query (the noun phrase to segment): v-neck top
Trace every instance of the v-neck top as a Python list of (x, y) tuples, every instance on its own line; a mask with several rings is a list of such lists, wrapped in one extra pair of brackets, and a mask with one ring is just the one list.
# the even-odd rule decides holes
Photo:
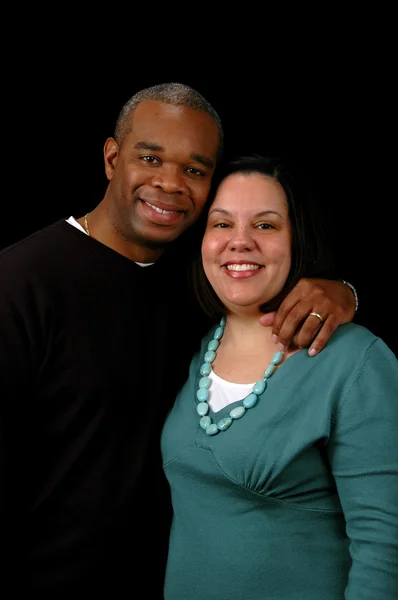
[[(270, 379), (257, 404), (226, 430), (209, 437), (200, 426), (196, 410), (199, 369), (214, 329), (203, 339), (201, 350), (192, 361), (188, 380), (180, 392), (163, 428), (161, 443), (164, 469), (171, 488), (174, 513), (165, 586), (165, 600), (242, 600), (343, 600), (391, 600), (398, 597), (398, 366), (396, 357), (383, 341), (362, 326), (351, 323), (339, 328), (319, 355), (311, 358), (305, 350), (297, 352), (284, 361)], [(228, 415), (231, 409), (239, 405), (238, 401), (209, 414), (217, 421)]]

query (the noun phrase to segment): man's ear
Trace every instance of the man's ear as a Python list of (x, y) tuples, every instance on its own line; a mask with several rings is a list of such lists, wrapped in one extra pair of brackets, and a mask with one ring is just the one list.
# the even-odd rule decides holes
[(119, 152), (119, 148), (117, 143), (114, 138), (111, 137), (106, 140), (104, 147), (104, 158), (105, 170), (106, 176), (109, 181), (112, 180), (118, 157)]

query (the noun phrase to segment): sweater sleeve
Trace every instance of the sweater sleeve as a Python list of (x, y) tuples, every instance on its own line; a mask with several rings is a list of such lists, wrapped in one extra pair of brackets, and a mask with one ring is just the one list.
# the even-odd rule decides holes
[(23, 479), (21, 468), (24, 463), (21, 459), (24, 449), (25, 430), (24, 426), (25, 404), (32, 398), (28, 391), (31, 390), (35, 369), (34, 364), (37, 359), (33, 342), (32, 330), (34, 304), (28, 290), (22, 286), (18, 277), (0, 267), (0, 379), (1, 383), (0, 406), (0, 471), (1, 519), (0, 530), (2, 555), (7, 564), (4, 573), (5, 578), (11, 576), (17, 562), (16, 550), (19, 528), (18, 509), (15, 505), (15, 499), (19, 497), (16, 491), (19, 479)]
[[(42, 343), (42, 328), (38, 314), (36, 300), (27, 285), (23, 291), (17, 290), (13, 298), (3, 296), (0, 301), (0, 373), (2, 384), (1, 411), (3, 415), (13, 412), (15, 408), (14, 403), (21, 401), (20, 394), (32, 389), (41, 362), (43, 358)], [(21, 299), (21, 294), (26, 294), (26, 299)]]
[(345, 600), (396, 600), (398, 596), (398, 362), (393, 353), (381, 339), (377, 338), (368, 350), (359, 370), (353, 376), (352, 382), (337, 412), (333, 429), (328, 445), (329, 458), (345, 517), (347, 534), (350, 540), (350, 551), (352, 563), (345, 595)]

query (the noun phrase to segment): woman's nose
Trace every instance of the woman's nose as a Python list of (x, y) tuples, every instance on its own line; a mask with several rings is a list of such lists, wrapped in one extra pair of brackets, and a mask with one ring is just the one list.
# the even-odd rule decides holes
[(235, 228), (232, 233), (233, 233), (229, 242), (229, 249), (233, 251), (243, 252), (253, 250), (255, 243), (247, 228)]

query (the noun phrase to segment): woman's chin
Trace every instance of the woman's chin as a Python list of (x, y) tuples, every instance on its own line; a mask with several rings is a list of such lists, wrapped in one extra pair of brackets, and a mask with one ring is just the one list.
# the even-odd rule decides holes
[(258, 301), (249, 303), (240, 301), (236, 301), (232, 302), (223, 302), (227, 308), (229, 313), (232, 314), (246, 316), (252, 316), (259, 317), (263, 314), (260, 310), (260, 306), (263, 302)]

